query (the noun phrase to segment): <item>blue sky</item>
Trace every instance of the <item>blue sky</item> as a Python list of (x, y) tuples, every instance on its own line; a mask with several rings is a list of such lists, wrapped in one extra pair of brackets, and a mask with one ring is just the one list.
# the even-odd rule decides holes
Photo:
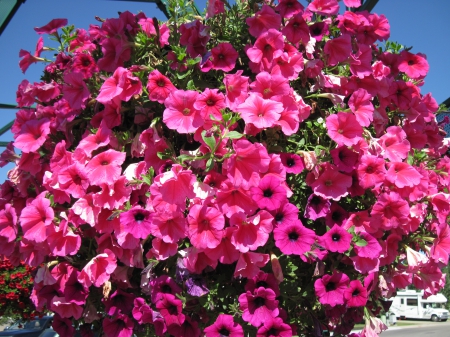
[[(70, 24), (74, 24), (78, 28), (88, 28), (89, 24), (97, 24), (95, 17), (109, 18), (116, 17), (118, 12), (128, 10), (133, 13), (143, 12), (148, 16), (155, 16), (161, 20), (166, 19), (154, 4), (139, 2), (96, 0), (27, 0), (20, 8), (0, 38), (0, 103), (15, 104), (15, 94), (18, 85), (23, 79), (27, 79), (31, 82), (39, 81), (43, 68), (40, 64), (31, 65), (24, 76), (18, 66), (19, 58), (19, 50), (23, 49), (34, 52), (35, 47), (38, 37), (33, 28), (45, 25), (53, 18), (67, 18)], [(412, 53), (420, 52), (426, 54), (430, 65), (430, 69), (421, 93), (431, 93), (440, 104), (450, 96), (450, 86), (448, 82), (450, 78), (450, 46), (448, 34), (450, 30), (450, 21), (447, 17), (450, 10), (450, 1), (444, 0), (423, 1), (415, 0), (380, 0), (372, 12), (385, 15), (390, 22), (391, 30), (391, 40), (413, 48)], [(15, 119), (15, 110), (0, 110), (0, 127)], [(6, 179), (6, 173), (13, 165), (9, 165), (0, 170), (0, 184)], [(13, 141), (12, 133), (8, 132), (0, 137), (0, 141)], [(201, 11), (205, 6), (206, 0), (196, 1), (197, 6)], [(307, 1), (300, 0), (305, 6)]]

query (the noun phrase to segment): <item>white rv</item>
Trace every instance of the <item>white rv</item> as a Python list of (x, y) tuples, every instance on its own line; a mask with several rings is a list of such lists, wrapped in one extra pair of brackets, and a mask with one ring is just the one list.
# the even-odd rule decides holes
[(447, 321), (449, 315), (449, 311), (445, 309), (445, 303), (447, 302), (447, 298), (443, 294), (439, 293), (435, 295), (431, 295), (426, 299), (423, 298), (423, 291), (418, 292), (414, 290), (406, 290), (402, 291), (398, 291), (397, 296), (392, 299), (393, 301), (390, 309), (390, 313), (395, 315), (398, 318), (423, 319), (428, 319), (434, 321)]

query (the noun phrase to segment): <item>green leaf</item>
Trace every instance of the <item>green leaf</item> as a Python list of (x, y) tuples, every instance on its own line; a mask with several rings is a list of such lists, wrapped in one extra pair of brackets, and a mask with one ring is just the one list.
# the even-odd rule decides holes
[(187, 85), (187, 89), (189, 90), (193, 90), (195, 91), (197, 89), (195, 85), (193, 80), (192, 79), (188, 81)]
[(364, 247), (367, 246), (368, 242), (367, 244), (367, 241), (361, 238), (357, 238), (356, 242), (355, 240), (355, 245), (360, 247)]
[(206, 164), (206, 172), (210, 171), (214, 166), (215, 162), (214, 164), (213, 158), (212, 158), (208, 159), (208, 160)]
[(231, 132), (227, 133), (226, 137), (230, 139), (238, 139), (243, 137), (243, 134), (240, 133), (236, 131), (229, 131)]
[(216, 144), (216, 140), (214, 136), (207, 137), (206, 135), (206, 131), (205, 129), (202, 133), (202, 138), (208, 147), (210, 148), (211, 152), (214, 152), (215, 150)]

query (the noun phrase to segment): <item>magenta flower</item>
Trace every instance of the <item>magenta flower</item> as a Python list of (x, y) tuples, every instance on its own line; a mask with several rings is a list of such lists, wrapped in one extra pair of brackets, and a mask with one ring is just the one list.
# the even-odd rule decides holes
[(250, 190), (253, 199), (257, 204), (259, 208), (264, 209), (271, 211), (275, 210), (280, 207), (283, 202), (287, 199), (286, 191), (280, 184), (280, 179), (272, 175), (267, 175), (262, 179), (260, 181), (258, 187), (252, 187)]
[(238, 105), (244, 102), (247, 97), (248, 88), (249, 84), (249, 78), (246, 76), (242, 76), (243, 70), (239, 70), (234, 74), (227, 74), (224, 78), (224, 82), (226, 90), (226, 94), (225, 101), (227, 106), (234, 111)]
[[(301, 43), (305, 45), (309, 43), (310, 37), (310, 31), (308, 25), (303, 17), (301, 13), (298, 13), (288, 21), (287, 25), (281, 30), (286, 39), (294, 45)], [(296, 3), (299, 4), (297, 1), (288, 0)]]
[(269, 29), (269, 30), (258, 36), (253, 47), (247, 49), (247, 55), (251, 61), (257, 64), (264, 63), (262, 64), (268, 65), (272, 63), (273, 59), (278, 57), (282, 55), (283, 51), (284, 43), (282, 34), (277, 30), (273, 29)]
[(350, 247), (352, 236), (348, 231), (338, 225), (334, 225), (332, 228), (321, 237), (319, 239), (319, 243), (328, 250), (332, 252), (336, 252), (343, 253), (347, 251)]
[(250, 291), (248, 292), (254, 293), (256, 289), (260, 288), (261, 287), (265, 288), (269, 288), (273, 290), (276, 296), (280, 296), (280, 291), (278, 283), (279, 283), (273, 274), (264, 273), (263, 271), (259, 271), (253, 278), (249, 278), (245, 286), (245, 291)]
[(281, 23), (281, 19), (280, 15), (275, 12), (273, 8), (267, 5), (263, 5), (260, 11), (256, 12), (254, 16), (246, 19), (246, 22), (249, 27), (249, 31), (251, 35), (257, 38), (263, 33), (270, 29), (279, 30)]
[(46, 233), (47, 229), (47, 226), (51, 226), (54, 217), (54, 213), (53, 208), (50, 207), (50, 200), (45, 198), (45, 192), (42, 192), (28, 205), (22, 210), (20, 217), (20, 222), (23, 232), (23, 237), (28, 240), (37, 242), (38, 243), (46, 241), (47, 237)]
[(23, 124), (19, 133), (15, 135), (14, 146), (22, 151), (26, 153), (34, 152), (38, 150), (46, 141), (47, 137), (50, 133), (50, 121), (46, 118), (29, 120)]
[(243, 329), (242, 326), (237, 323), (233, 321), (233, 316), (224, 314), (219, 314), (219, 315), (214, 323), (204, 329), (205, 337), (220, 337), (224, 336), (235, 337), (244, 337)]
[(273, 222), (275, 226), (279, 226), (295, 222), (298, 218), (298, 214), (299, 212), (298, 208), (294, 205), (288, 202), (283, 202), (278, 209), (275, 210), (270, 212), (273, 216), (274, 218)]
[(83, 74), (75, 72), (66, 73), (64, 77), (64, 81), (65, 83), (62, 88), (63, 96), (67, 101), (72, 109), (81, 109), (86, 107), (86, 101), (89, 97), (90, 93), (83, 79)]
[(274, 8), (278, 11), (283, 18), (289, 18), (299, 13), (303, 13), (304, 8), (305, 7), (296, 0), (280, 0), (278, 5)]
[(97, 97), (97, 101), (104, 104), (108, 104), (116, 97), (123, 101), (129, 101), (133, 96), (142, 92), (142, 84), (138, 77), (133, 76), (133, 75), (129, 70), (122, 67), (118, 67), (114, 72), (113, 76), (109, 78), (105, 81), (100, 89), (100, 93)]
[(102, 324), (103, 330), (106, 336), (107, 337), (131, 337), (133, 333), (134, 324), (133, 320), (126, 315), (121, 313), (111, 318), (105, 317)]
[(163, 75), (156, 69), (149, 73), (147, 87), (149, 95), (149, 99), (152, 101), (156, 101), (162, 104), (165, 100), (170, 94), (172, 92), (176, 90), (176, 87), (172, 83), (167, 77)]
[(258, 95), (251, 93), (244, 103), (240, 104), (237, 108), (241, 115), (243, 120), (247, 123), (252, 123), (256, 127), (262, 129), (266, 128), (273, 127), (276, 122), (280, 119), (281, 113), (284, 109), (282, 104), (278, 102), (268, 99), (264, 99)]
[(234, 277), (241, 277), (252, 278), (256, 276), (260, 272), (260, 268), (264, 267), (270, 259), (270, 257), (268, 254), (264, 254), (251, 252), (241, 253), (238, 261), (235, 268)]
[(283, 254), (290, 255), (290, 254), (301, 255), (309, 251), (316, 240), (316, 235), (314, 231), (307, 228), (303, 226), (300, 220), (296, 220), (298, 221), (292, 223), (280, 226), (274, 229), (274, 234), (275, 244), (280, 250)]
[(266, 321), (278, 316), (279, 315), (278, 302), (275, 298), (277, 297), (272, 289), (260, 287), (252, 293), (248, 291), (240, 295), (238, 301), (239, 299), (240, 308), (243, 312), (242, 315), (242, 319), (247, 322), (248, 322), (254, 326), (258, 327)]
[(387, 171), (385, 166), (386, 164), (385, 159), (369, 155), (363, 155), (360, 160), (358, 164), (357, 171), (357, 175), (360, 187), (367, 188), (373, 187), (385, 180)]
[(119, 152), (111, 149), (100, 153), (92, 158), (86, 166), (86, 172), (88, 176), (90, 183), (94, 185), (100, 186), (103, 184), (111, 184), (118, 180), (120, 176), (122, 170), (121, 166), (125, 160), (126, 156), (126, 152)]
[(113, 273), (117, 266), (117, 262), (115, 254), (109, 249), (105, 249), (104, 253), (99, 254), (88, 262), (79, 275), (78, 279), (84, 286), (89, 287), (93, 284), (96, 288), (102, 286), (105, 282), (109, 280), (111, 274)]
[(200, 111), (204, 119), (207, 120), (211, 119), (211, 115), (217, 120), (222, 120), (222, 116), (221, 109), (224, 109), (226, 107), (224, 95), (217, 90), (219, 89), (212, 89), (206, 88), (205, 91), (198, 96), (196, 101), (193, 107)]
[(223, 43), (219, 43), (216, 47), (212, 48), (211, 52), (212, 56), (212, 69), (217, 70), (221, 70), (225, 72), (228, 72), (234, 69), (236, 61), (239, 55), (231, 44), (227, 42)]
[(337, 0), (314, 0), (307, 6), (307, 10), (308, 10), (319, 15), (323, 15), (328, 16), (335, 15), (338, 13), (339, 9), (339, 5)]
[(157, 299), (156, 306), (160, 313), (163, 317), (167, 326), (173, 325), (180, 325), (185, 321), (185, 316), (182, 312), (182, 301), (177, 298), (172, 294), (160, 293), (160, 295)]
[(298, 174), (302, 172), (304, 168), (304, 164), (302, 159), (299, 155), (291, 153), (281, 153), (280, 156), (282, 162), (286, 169), (286, 173)]
[(146, 304), (144, 299), (142, 298), (135, 298), (134, 301), (134, 306), (132, 310), (132, 314), (134, 319), (140, 324), (154, 323), (153, 322), (153, 311), (150, 307), (150, 306)]
[(348, 113), (343, 112), (339, 112), (336, 114), (332, 114), (326, 118), (326, 124), (330, 138), (334, 141), (339, 145), (343, 145), (350, 146), (357, 144), (362, 138), (363, 129), (356, 119), (355, 115)]
[(343, 273), (337, 272), (332, 275), (325, 275), (321, 278), (316, 280), (314, 284), (315, 292), (319, 299), (320, 303), (329, 305), (333, 307), (337, 305), (343, 305), (345, 302), (344, 294), (348, 286), (349, 281), (349, 277)]
[(234, 230), (231, 236), (231, 242), (240, 252), (245, 253), (250, 250), (254, 250), (263, 245), (267, 242), (269, 235), (272, 231), (273, 228), (272, 223), (273, 217), (267, 211), (261, 210), (256, 214), (248, 218), (244, 213), (236, 213), (231, 216), (230, 221), (230, 225)]
[[(42, 60), (39, 55), (42, 53), (44, 45), (43, 39), (44, 38), (40, 37), (39, 38), (36, 45), (35, 51), (33, 55), (32, 56), (30, 52), (21, 49), (19, 53), (19, 57), (23, 58), (19, 61), (19, 66), (23, 73), (25, 73), (28, 68), (31, 64), (36, 63), (40, 60)], [(32, 105), (32, 103), (30, 104), (25, 104), (28, 105)]]
[(352, 184), (352, 177), (348, 175), (339, 172), (335, 166), (329, 165), (330, 166), (325, 166), (324, 171), (319, 177), (319, 178), (312, 183), (310, 185), (313, 190), (315, 194), (328, 199), (333, 199), (337, 201), (348, 194), (348, 190)]
[(194, 106), (198, 96), (198, 92), (189, 90), (186, 91), (182, 90), (173, 90), (164, 102), (166, 108), (163, 114), (163, 120), (169, 129), (177, 130), (180, 133), (193, 133), (204, 124), (204, 120), (198, 110)]
[(176, 242), (180, 239), (186, 237), (186, 220), (181, 212), (158, 212), (153, 215), (152, 220), (151, 234), (161, 239), (165, 242), (169, 243)]
[(368, 298), (368, 294), (367, 289), (363, 286), (359, 280), (352, 280), (354, 281), (350, 281), (349, 287), (345, 290), (344, 295), (347, 307), (362, 307), (366, 305)]
[(68, 21), (67, 19), (53, 19), (47, 24), (41, 27), (35, 27), (34, 30), (39, 34), (51, 34), (55, 33), (58, 29), (67, 25)]
[(424, 54), (413, 54), (405, 50), (400, 53), (400, 58), (398, 66), (399, 71), (406, 73), (410, 78), (415, 79), (426, 76), (429, 70), (429, 65)]
[(264, 321), (263, 325), (258, 329), (256, 337), (292, 337), (293, 335), (291, 326), (283, 322), (283, 320), (279, 317), (268, 319), (268, 320)]
[(146, 210), (139, 206), (136, 206), (127, 211), (120, 214), (120, 230), (128, 232), (132, 235), (137, 239), (146, 239), (151, 232), (151, 224), (152, 226), (151, 216), (150, 212)]
[(199, 249), (206, 248), (216, 248), (220, 243), (223, 236), (223, 229), (225, 225), (224, 215), (215, 208), (198, 205), (194, 205), (190, 210), (187, 220), (189, 224), (188, 229), (188, 234), (193, 245)]
[(325, 217), (330, 211), (331, 202), (327, 199), (315, 194), (311, 194), (308, 199), (306, 204), (304, 216), (312, 220), (315, 220), (322, 217)]

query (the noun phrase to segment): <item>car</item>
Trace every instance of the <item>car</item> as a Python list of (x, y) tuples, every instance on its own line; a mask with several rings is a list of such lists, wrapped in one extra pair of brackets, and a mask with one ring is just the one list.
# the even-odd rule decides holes
[(0, 337), (39, 337), (45, 329), (49, 328), (52, 324), (53, 316), (44, 316), (42, 317), (35, 317), (34, 319), (27, 321), (17, 321), (3, 331), (0, 332)]

